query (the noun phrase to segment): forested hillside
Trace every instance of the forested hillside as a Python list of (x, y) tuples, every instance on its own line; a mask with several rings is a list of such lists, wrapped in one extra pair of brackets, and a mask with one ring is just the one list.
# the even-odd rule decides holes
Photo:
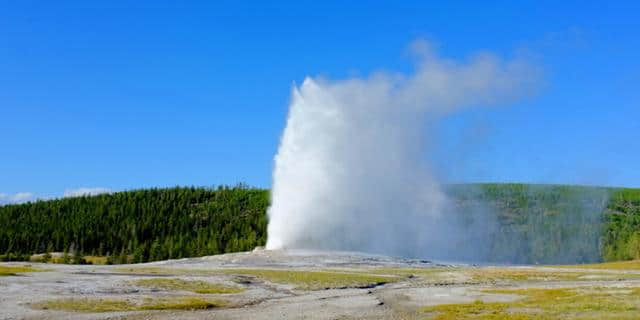
[[(8, 260), (27, 259), (31, 254), (49, 252), (68, 252), (72, 256), (92, 255), (108, 256), (111, 263), (140, 262), (250, 250), (265, 243), (267, 221), (266, 212), (269, 202), (268, 190), (241, 187), (148, 189), (86, 197), (68, 198), (17, 205), (0, 206), (0, 259)], [(447, 186), (446, 190), (454, 208), (450, 214), (460, 215), (470, 227), (474, 227), (473, 220), (483, 220), (484, 259), (489, 262), (533, 263), (566, 263), (623, 260), (640, 258), (640, 189), (631, 189), (513, 184), (468, 184)]]
[(232, 188), (222, 187), (217, 189), (193, 188), (152, 189), (121, 192), (96, 196), (71, 198), (0, 207), (0, 253), (5, 253), (4, 259), (20, 259), (25, 254), (60, 251), (90, 255), (108, 255), (114, 263), (153, 261), (157, 260), (217, 254), (227, 252), (250, 250), (266, 241), (266, 220), (265, 210), (268, 205), (268, 191), (240, 186)]
[(613, 193), (608, 205), (606, 212), (606, 222), (604, 226), (603, 237), (603, 248), (602, 252), (604, 260), (609, 261), (636, 259), (640, 259), (640, 189), (620, 189)]
[(484, 256), (486, 261), (520, 263), (581, 263), (639, 258), (638, 234), (640, 230), (640, 189), (630, 189), (551, 185), (503, 184), (464, 184), (448, 186), (447, 191), (457, 208), (456, 213), (474, 219), (488, 219), (493, 223), (485, 238), (487, 251)]

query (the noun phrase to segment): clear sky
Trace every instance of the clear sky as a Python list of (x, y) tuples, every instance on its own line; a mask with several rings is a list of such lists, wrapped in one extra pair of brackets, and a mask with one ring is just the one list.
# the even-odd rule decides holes
[(306, 75), (340, 78), (383, 70), (406, 72), (412, 68), (412, 60), (407, 54), (407, 46), (416, 39), (426, 39), (436, 44), (442, 56), (460, 59), (479, 51), (489, 51), (506, 58), (523, 51), (544, 70), (544, 83), (535, 96), (501, 107), (471, 110), (450, 116), (440, 127), (442, 142), (432, 157), (450, 182), (481, 181), (591, 184), (640, 187), (640, 4), (636, 1), (543, 1), (395, 2), (391, 5), (374, 2), (358, 5), (348, 1), (281, 1), (269, 7), (235, 1), (24, 1), (0, 1), (0, 203), (33, 197), (52, 197), (81, 188), (102, 188), (117, 190), (156, 186), (234, 184), (241, 181), (259, 187), (270, 187), (272, 162), (285, 121), (291, 85), (302, 81)]

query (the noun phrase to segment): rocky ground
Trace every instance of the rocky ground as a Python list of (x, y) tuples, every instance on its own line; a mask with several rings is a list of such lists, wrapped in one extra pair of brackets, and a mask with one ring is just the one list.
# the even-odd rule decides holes
[[(591, 318), (640, 318), (640, 269), (595, 267), (477, 266), (441, 264), (418, 260), (406, 260), (360, 254), (292, 251), (256, 251), (250, 252), (132, 265), (100, 266), (89, 265), (29, 264), (33, 272), (10, 272), (0, 278), (0, 319), (431, 319), (467, 319), (477, 318), (502, 319), (516, 316), (520, 319)], [(6, 269), (24, 267), (25, 263), (5, 263), (0, 265)]]

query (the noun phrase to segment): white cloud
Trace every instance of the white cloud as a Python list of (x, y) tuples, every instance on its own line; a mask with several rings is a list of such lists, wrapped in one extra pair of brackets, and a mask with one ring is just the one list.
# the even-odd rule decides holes
[(18, 193), (12, 194), (8, 194), (0, 193), (0, 205), (5, 204), (12, 204), (28, 202), (29, 201), (34, 200), (34, 196), (33, 193), (25, 192), (20, 192)]
[[(18, 204), (38, 200), (49, 200), (54, 199), (59, 197), (44, 196), (40, 195), (36, 196), (34, 193), (28, 192), (13, 193), (15, 194), (0, 193), (0, 205), (14, 204)], [(94, 188), (86, 188), (68, 189), (63, 192), (63, 197), (72, 197), (91, 196), (108, 193), (112, 193), (113, 191), (107, 188), (96, 187)]]
[(92, 196), (101, 194), (110, 193), (112, 192), (112, 190), (105, 188), (98, 187), (94, 188), (84, 188), (72, 189), (68, 189), (64, 191), (63, 197), (73, 197), (88, 196)]

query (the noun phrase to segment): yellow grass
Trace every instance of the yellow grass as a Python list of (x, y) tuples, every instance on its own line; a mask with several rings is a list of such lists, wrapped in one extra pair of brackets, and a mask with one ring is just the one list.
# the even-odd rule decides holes
[(245, 290), (244, 289), (236, 287), (210, 283), (211, 282), (199, 281), (190, 281), (178, 279), (162, 278), (154, 278), (152, 279), (144, 279), (135, 281), (134, 284), (138, 286), (149, 287), (170, 290), (178, 290), (189, 291), (202, 294), (222, 294), (239, 293)]
[(364, 287), (399, 281), (403, 278), (395, 275), (365, 274), (352, 272), (334, 271), (313, 271), (291, 270), (255, 269), (179, 269), (156, 267), (133, 267), (129, 268), (118, 268), (117, 271), (137, 274), (162, 275), (198, 275), (202, 276), (220, 274), (254, 276), (270, 282), (284, 284), (290, 284), (299, 289), (314, 290), (332, 288), (341, 288)]
[(556, 267), (577, 269), (575, 268), (584, 269), (598, 269), (621, 270), (633, 270), (640, 271), (640, 260), (633, 260), (629, 261), (624, 261), (610, 262), (594, 264), (571, 265), (559, 266), (553, 266)]
[(179, 268), (153, 267), (150, 267), (118, 267), (113, 269), (119, 272), (135, 274), (154, 275), (195, 275), (204, 276), (209, 275), (220, 274), (220, 271), (211, 269), (201, 269)]
[(471, 277), (473, 281), (482, 282), (489, 282), (522, 281), (544, 281), (567, 280), (577, 280), (585, 274), (577, 272), (561, 272), (550, 270), (515, 268), (491, 268), (468, 269), (465, 273)]
[(522, 299), (511, 302), (499, 302), (487, 303), (480, 301), (463, 304), (447, 304), (427, 307), (422, 309), (430, 319), (536, 319), (544, 320), (551, 319), (637, 319), (639, 314), (640, 288), (616, 288), (588, 287), (586, 288), (529, 289), (484, 290), (488, 293), (511, 294), (522, 296)]
[(105, 265), (107, 261), (107, 257), (105, 256), (84, 256), (83, 258), (89, 263), (90, 263), (94, 265)]
[[(52, 255), (49, 260), (45, 262), (44, 259), (44, 254), (35, 254), (30, 257), (31, 262), (45, 263), (62, 264), (63, 262), (63, 253), (55, 252), (50, 254)], [(87, 263), (97, 265), (105, 265), (107, 261), (107, 256), (83, 256), (83, 258)], [(70, 263), (73, 259), (73, 256), (70, 254), (67, 255)]]
[(364, 274), (348, 272), (328, 271), (313, 271), (254, 269), (222, 269), (220, 272), (237, 275), (246, 275), (258, 277), (273, 283), (289, 284), (293, 285), (298, 289), (313, 290), (335, 288), (349, 288), (373, 286), (398, 281), (402, 279), (396, 276)]
[(388, 275), (407, 276), (411, 276), (430, 277), (439, 273), (448, 272), (457, 270), (453, 268), (375, 268), (373, 269), (365, 269), (367, 273), (376, 274)]
[(46, 270), (31, 267), (27, 265), (23, 266), (14, 266), (0, 265), (0, 276), (14, 276), (18, 274), (18, 273), (39, 272), (44, 271)]
[(146, 298), (140, 301), (136, 301), (128, 299), (113, 299), (83, 298), (61, 299), (47, 301), (33, 306), (36, 308), (46, 310), (58, 310), (95, 313), (102, 312), (136, 311), (151, 310), (186, 310), (209, 309), (227, 306), (228, 301), (224, 300), (185, 296), (184, 297), (150, 298)]

